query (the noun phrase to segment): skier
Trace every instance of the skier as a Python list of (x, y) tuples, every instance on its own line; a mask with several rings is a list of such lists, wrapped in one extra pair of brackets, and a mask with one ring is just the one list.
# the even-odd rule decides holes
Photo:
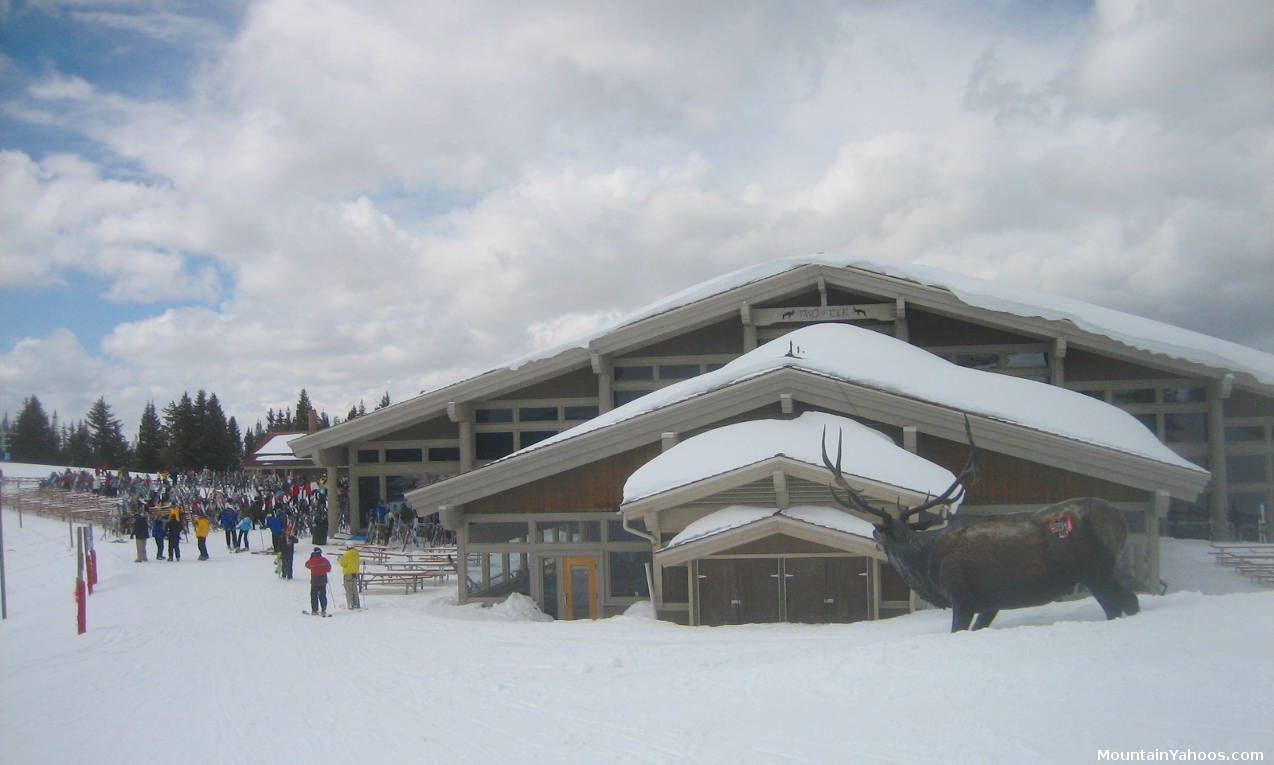
[(311, 584), (310, 593), (311, 609), (309, 613), (316, 615), (326, 616), (327, 602), (326, 588), (328, 579), (328, 574), (331, 570), (331, 562), (323, 556), (322, 548), (315, 547), (310, 557), (305, 564), (311, 575)]
[(236, 514), (231, 505), (226, 504), (218, 517), (219, 526), (224, 532), (228, 552), (232, 551), (236, 548), (235, 541), (235, 531), (237, 520)]
[(164, 556), (165, 523), (161, 514), (157, 514), (152, 521), (151, 534), (155, 541), (157, 549), (156, 556), (157, 560), (162, 560)]
[(176, 515), (170, 515), (164, 526), (165, 533), (168, 547), (168, 559), (170, 562), (174, 560), (180, 562), (180, 537), (183, 529), (183, 525)]
[(135, 562), (145, 562), (148, 560), (147, 555), (147, 541), (150, 535), (150, 524), (145, 514), (139, 510), (133, 517), (132, 526), (132, 535), (135, 540), (137, 555)]
[(295, 545), (299, 540), (297, 536), (290, 531), (285, 533), (284, 538), (281, 544), (281, 563), (279, 573), (280, 577), (288, 580), (293, 579), (293, 565)]
[(280, 550), (285, 523), (281, 514), (277, 512), (267, 518), (266, 524), (271, 532), (272, 540), (272, 548), (277, 554)]
[(347, 542), (345, 551), (339, 559), (343, 575), (343, 581), (348, 609), (356, 609), (360, 608), (358, 593), (358, 574), (360, 566), (360, 554), (351, 541)]
[(248, 533), (252, 527), (252, 520), (250, 516), (246, 514), (239, 520), (237, 527), (236, 550), (249, 550), (248, 537)]
[(201, 510), (196, 517), (195, 522), (195, 533), (200, 554), (198, 560), (208, 560), (209, 556), (206, 543), (210, 527), (210, 522), (207, 516)]

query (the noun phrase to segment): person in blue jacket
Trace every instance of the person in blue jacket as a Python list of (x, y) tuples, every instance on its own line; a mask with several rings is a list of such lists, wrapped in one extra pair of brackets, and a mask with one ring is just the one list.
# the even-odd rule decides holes
[(237, 521), (237, 515), (230, 505), (226, 505), (218, 516), (219, 525), (224, 531), (227, 550), (230, 551), (235, 549), (235, 532)]
[(156, 556), (157, 560), (163, 560), (164, 541), (166, 533), (164, 519), (162, 514), (157, 514), (153, 519), (151, 523), (151, 535), (155, 541), (157, 549)]
[(285, 527), (283, 517), (277, 512), (267, 519), (266, 524), (270, 530), (272, 537), (272, 550), (277, 553), (281, 552), (282, 535)]
[(250, 516), (245, 513), (239, 521), (237, 525), (236, 552), (240, 549), (249, 550), (248, 537), (248, 533), (252, 527), (252, 520)]

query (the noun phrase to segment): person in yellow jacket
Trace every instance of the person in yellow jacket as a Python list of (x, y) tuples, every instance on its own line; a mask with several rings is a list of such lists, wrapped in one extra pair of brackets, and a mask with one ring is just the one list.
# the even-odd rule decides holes
[(200, 553), (199, 560), (208, 560), (209, 556), (206, 543), (210, 527), (210, 522), (207, 516), (203, 512), (199, 512), (195, 518), (195, 532), (198, 548)]
[(348, 609), (360, 609), (358, 594), (358, 575), (360, 564), (360, 554), (352, 542), (347, 542), (345, 552), (338, 558), (343, 574), (343, 580)]

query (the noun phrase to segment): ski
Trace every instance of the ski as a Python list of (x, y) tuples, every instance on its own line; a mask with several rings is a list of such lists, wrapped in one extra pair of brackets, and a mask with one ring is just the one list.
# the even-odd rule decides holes
[(300, 612), (305, 615), (317, 615), (329, 618), (333, 616), (333, 614), (327, 614), (323, 613), (317, 614), (311, 611), (303, 610)]

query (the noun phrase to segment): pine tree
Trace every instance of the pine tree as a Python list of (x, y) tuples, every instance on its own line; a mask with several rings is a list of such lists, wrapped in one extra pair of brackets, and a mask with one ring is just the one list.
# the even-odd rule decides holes
[(194, 403), (185, 391), (179, 401), (170, 403), (164, 410), (164, 420), (169, 439), (168, 447), (164, 459), (165, 464), (176, 470), (189, 470), (199, 467), (196, 437), (196, 422), (194, 412)]
[(167, 437), (153, 401), (148, 402), (143, 411), (139, 427), (132, 464), (134, 470), (148, 473), (159, 472), (163, 464), (163, 455), (167, 447)]
[(309, 427), (309, 414), (314, 410), (306, 390), (303, 387), (300, 392), (298, 401), (295, 410), (295, 416), (293, 422), (293, 428), (297, 430), (308, 431)]
[(92, 406), (87, 416), (87, 425), (90, 432), (90, 443), (93, 467), (103, 465), (113, 468), (118, 468), (128, 465), (129, 447), (122, 430), (122, 423), (114, 417), (109, 406), (101, 396)]
[(63, 455), (65, 464), (72, 466), (87, 467), (95, 467), (101, 464), (94, 454), (93, 437), (88, 423), (83, 421), (66, 426), (63, 444)]
[(235, 417), (231, 416), (228, 421), (227, 426), (227, 439), (230, 445), (230, 456), (232, 463), (232, 468), (237, 468), (243, 461), (243, 447), (244, 441)]
[(390, 397), (387, 390), (382, 397), (380, 401), (376, 407), (377, 410), (385, 408), (389, 406), (391, 402)]
[(214, 392), (207, 399), (202, 427), (206, 448), (203, 457), (203, 465), (218, 470), (227, 470), (234, 467), (234, 445), (230, 438), (226, 419), (218, 398)]
[(51, 424), (37, 397), (33, 395), (24, 400), (23, 407), (14, 424), (10, 442), (10, 452), (14, 461), (42, 464), (57, 464), (59, 460), (59, 441), (57, 432)]

